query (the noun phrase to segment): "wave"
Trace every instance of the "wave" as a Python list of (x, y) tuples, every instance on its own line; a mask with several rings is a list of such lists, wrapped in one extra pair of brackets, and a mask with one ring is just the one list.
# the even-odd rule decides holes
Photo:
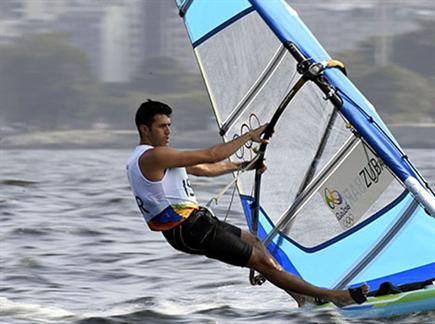
[(16, 302), (4, 297), (0, 297), (0, 318), (4, 318), (9, 317), (9, 318), (26, 319), (32, 320), (32, 322), (53, 323), (59, 323), (60, 320), (66, 320), (75, 318), (75, 314), (71, 312), (61, 308), (49, 306), (45, 306), (37, 304), (33, 304)]
[(27, 187), (32, 186), (38, 183), (39, 182), (23, 180), (15, 179), (6, 179), (4, 180), (0, 180), (0, 185), (16, 186), (23, 187)]

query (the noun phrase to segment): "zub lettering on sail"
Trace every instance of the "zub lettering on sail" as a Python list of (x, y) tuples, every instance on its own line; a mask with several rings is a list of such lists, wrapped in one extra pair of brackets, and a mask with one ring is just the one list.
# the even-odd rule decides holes
[(380, 175), (384, 170), (384, 164), (382, 160), (380, 159), (371, 158), (368, 162), (367, 166), (364, 167), (359, 173), (359, 174), (364, 180), (367, 189), (371, 187), (373, 183), (378, 183)]
[(381, 159), (377, 158), (371, 158), (364, 167), (363, 166), (354, 178), (353, 176), (353, 181), (350, 181), (346, 187), (341, 190), (345, 198), (353, 204), (354, 204), (369, 190), (381, 180), (384, 172), (386, 172), (385, 165)]

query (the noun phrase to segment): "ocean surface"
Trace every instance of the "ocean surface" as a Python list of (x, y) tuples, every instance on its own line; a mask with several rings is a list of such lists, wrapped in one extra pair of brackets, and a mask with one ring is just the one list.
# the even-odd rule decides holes
[[(435, 313), (410, 315), (394, 319), (376, 320), (361, 320), (344, 318), (336, 311), (317, 311), (307, 308), (298, 309), (295, 302), (285, 293), (268, 283), (254, 287), (248, 283), (248, 269), (232, 267), (200, 256), (185, 255), (172, 249), (159, 233), (149, 231), (139, 212), (130, 193), (125, 173), (125, 163), (131, 151), (126, 150), (23, 150), (1, 150), (0, 158), (0, 323), (14, 324), (23, 323), (272, 323), (435, 323)], [(406, 151), (431, 185), (435, 187), (435, 149), (411, 149)], [(205, 203), (230, 180), (230, 175), (213, 179), (191, 178), (199, 202)], [(236, 197), (227, 221), (245, 227), (238, 200)], [(231, 189), (214, 209), (217, 215), (224, 217), (231, 199)]]

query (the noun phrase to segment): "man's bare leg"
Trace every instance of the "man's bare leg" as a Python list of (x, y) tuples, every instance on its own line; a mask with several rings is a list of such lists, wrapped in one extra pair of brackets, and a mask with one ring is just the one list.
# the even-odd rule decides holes
[[(271, 260), (275, 265), (278, 268), (282, 270), (282, 268), (278, 262), (274, 259), (266, 249), (264, 245), (259, 241), (260, 240), (250, 233), (245, 231), (242, 231), (242, 240), (243, 240), (253, 245), (257, 245), (261, 248), (262, 248), (265, 254), (270, 256)], [(314, 304), (314, 298), (312, 297), (300, 294), (287, 290), (286, 292), (297, 302), (299, 308), (308, 303), (313, 304)]]
[[(275, 265), (278, 268), (282, 270), (282, 268), (280, 264), (272, 257), (265, 247), (260, 241), (258, 241), (260, 240), (250, 233), (245, 231), (242, 231), (242, 240), (248, 242), (253, 245), (257, 245), (262, 248), (265, 254), (270, 256), (271, 260)], [(286, 292), (297, 302), (298, 306), (298, 307), (302, 307), (304, 305), (308, 303), (310, 304), (314, 304), (315, 302), (315, 298), (309, 296), (296, 293), (292, 291), (287, 290)]]
[[(287, 272), (283, 271), (282, 267), (278, 264), (257, 238), (248, 232), (243, 231), (241, 237), (244, 241), (249, 242), (253, 245), (253, 250), (247, 266), (257, 271), (265, 277), (270, 282), (276, 286), (284, 290), (293, 296), (292, 293), (297, 293), (295, 300), (299, 303), (303, 301), (297, 295), (307, 296), (315, 298), (327, 299), (338, 306), (343, 306), (355, 303), (348, 290), (331, 290), (317, 287)], [(363, 295), (367, 295), (368, 291), (368, 285), (362, 285)]]

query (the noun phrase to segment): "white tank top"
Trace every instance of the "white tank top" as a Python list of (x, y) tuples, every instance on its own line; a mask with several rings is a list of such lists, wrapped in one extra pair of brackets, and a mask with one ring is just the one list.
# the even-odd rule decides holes
[(152, 230), (160, 231), (169, 229), (174, 227), (186, 219), (194, 209), (198, 209), (198, 204), (188, 178), (185, 168), (177, 168), (167, 169), (162, 179), (158, 181), (151, 181), (145, 178), (140, 169), (139, 160), (142, 154), (154, 147), (147, 145), (138, 145), (127, 162), (127, 174), (129, 182), (139, 208), (143, 216)]

